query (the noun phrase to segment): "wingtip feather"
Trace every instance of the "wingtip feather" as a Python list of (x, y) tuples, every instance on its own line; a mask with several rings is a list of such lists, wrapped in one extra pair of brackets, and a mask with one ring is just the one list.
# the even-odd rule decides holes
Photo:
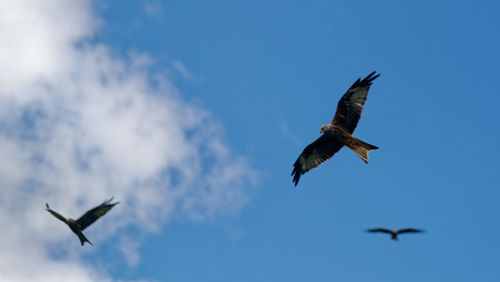
[(380, 76), (380, 74), (377, 74), (376, 71), (374, 71), (368, 75), (364, 78), (363, 79), (359, 78), (356, 80), (350, 88), (370, 86), (374, 80)]
[(121, 202), (111, 203), (113, 201), (114, 197), (115, 196), (111, 197), (110, 199), (104, 201), (102, 205), (110, 205), (112, 207), (120, 203)]
[(294, 166), (293, 170), (291, 174), (292, 177), (293, 175), (293, 180), (294, 186), (297, 186), (298, 183), (301, 175), (303, 174), (301, 165), (298, 159), (294, 164)]
[(361, 84), (364, 85), (370, 86), (374, 80), (380, 76), (380, 74), (376, 74), (376, 71), (374, 71), (367, 76), (361, 81)]

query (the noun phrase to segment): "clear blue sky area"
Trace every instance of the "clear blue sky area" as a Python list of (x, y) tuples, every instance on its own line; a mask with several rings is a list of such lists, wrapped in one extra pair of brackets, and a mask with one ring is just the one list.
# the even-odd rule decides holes
[[(112, 0), (95, 8), (103, 20), (97, 40), (110, 45), (117, 54), (149, 53), (156, 62), (159, 71), (180, 60), (192, 74), (190, 78), (174, 77), (175, 84), (185, 98), (209, 109), (225, 128), (225, 136), (234, 151), (247, 157), (260, 174), (260, 179), (244, 209), (237, 214), (204, 222), (176, 218), (156, 234), (144, 236), (140, 246), (141, 259), (137, 266), (129, 267), (124, 261), (113, 258), (115, 251), (104, 246), (85, 258), (103, 263), (113, 275), (124, 279), (149, 278), (161, 281), (261, 281), (436, 281), (500, 281), (500, 204), (499, 170), (500, 136), (498, 112), (500, 107), (500, 16), (500, 2), (494, 1), (158, 1), (159, 11), (152, 16), (143, 10), (145, 1)], [(340, 97), (354, 81), (376, 70), (382, 74), (372, 85), (362, 117), (353, 135), (381, 149), (370, 153), (370, 162), (367, 166), (346, 147), (326, 163), (304, 175), (296, 188), (292, 185), (291, 166), (305, 146), (319, 137), (320, 126), (331, 121)], [(364, 230), (374, 227), (400, 228), (407, 227), (423, 228), (426, 233), (403, 235), (397, 243), (384, 234), (368, 234)]]

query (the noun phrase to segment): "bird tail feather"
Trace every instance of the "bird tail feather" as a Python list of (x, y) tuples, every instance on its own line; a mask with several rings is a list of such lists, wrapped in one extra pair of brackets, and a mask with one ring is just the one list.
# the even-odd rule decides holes
[(378, 147), (364, 142), (352, 136), (350, 136), (345, 145), (348, 147), (366, 163), (368, 163), (368, 152), (370, 151), (379, 149)]
[(93, 244), (86, 238), (84, 234), (80, 232), (80, 233), (77, 234), (81, 242), (82, 247), (86, 241), (87, 242), (91, 245), (93, 246)]

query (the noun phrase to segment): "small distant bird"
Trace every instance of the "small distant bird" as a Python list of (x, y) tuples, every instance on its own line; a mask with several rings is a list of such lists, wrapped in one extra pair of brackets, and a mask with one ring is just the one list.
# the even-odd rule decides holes
[(120, 202), (112, 203), (113, 198), (110, 199), (105, 201), (98, 206), (88, 211), (82, 216), (76, 220), (69, 218), (66, 219), (65, 217), (51, 209), (46, 202), (46, 210), (58, 219), (66, 223), (73, 232), (77, 235), (81, 242), (82, 247), (86, 241), (91, 245), (94, 245), (83, 235), (82, 231), (97, 220), (99, 218), (105, 214), (113, 207)]
[(305, 148), (294, 164), (292, 175), (296, 187), (302, 174), (316, 167), (330, 158), (345, 145), (355, 153), (366, 163), (368, 163), (368, 152), (379, 148), (364, 142), (354, 137), (352, 134), (360, 118), (368, 93), (371, 83), (380, 75), (373, 72), (362, 80), (358, 78), (343, 96), (338, 103), (336, 113), (331, 123), (321, 126), (320, 131), (323, 135)]
[(381, 228), (377, 228), (375, 229), (371, 229), (367, 230), (367, 232), (374, 233), (386, 233), (391, 234), (391, 239), (396, 241), (398, 240), (397, 236), (400, 234), (407, 233), (420, 233), (424, 231), (422, 230), (410, 228), (408, 228), (397, 230), (392, 230)]

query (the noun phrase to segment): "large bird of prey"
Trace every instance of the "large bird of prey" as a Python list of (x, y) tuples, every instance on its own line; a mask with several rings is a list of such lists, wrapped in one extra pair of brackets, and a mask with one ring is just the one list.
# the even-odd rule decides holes
[(408, 233), (420, 233), (424, 231), (422, 230), (410, 228), (408, 228), (397, 230), (392, 230), (381, 228), (377, 228), (375, 229), (371, 229), (367, 230), (367, 232), (374, 233), (386, 233), (391, 234), (391, 239), (396, 241), (398, 240), (397, 237), (399, 234)]
[(77, 235), (81, 242), (82, 247), (86, 241), (91, 245), (94, 245), (83, 235), (82, 231), (97, 220), (99, 218), (105, 214), (113, 207), (120, 202), (112, 203), (113, 198), (110, 199), (105, 201), (98, 206), (86, 212), (86, 213), (76, 220), (70, 218), (66, 218), (60, 214), (51, 209), (46, 202), (46, 210), (58, 219), (62, 221), (67, 224), (72, 231)]
[(305, 148), (294, 164), (292, 173), (295, 186), (297, 185), (302, 174), (316, 167), (330, 158), (345, 145), (353, 151), (366, 163), (368, 163), (368, 152), (379, 148), (364, 142), (351, 135), (356, 127), (361, 115), (368, 93), (371, 83), (380, 75), (373, 72), (362, 80), (359, 78), (347, 91), (343, 96), (338, 103), (335, 115), (331, 123), (321, 126), (320, 131), (323, 135)]

